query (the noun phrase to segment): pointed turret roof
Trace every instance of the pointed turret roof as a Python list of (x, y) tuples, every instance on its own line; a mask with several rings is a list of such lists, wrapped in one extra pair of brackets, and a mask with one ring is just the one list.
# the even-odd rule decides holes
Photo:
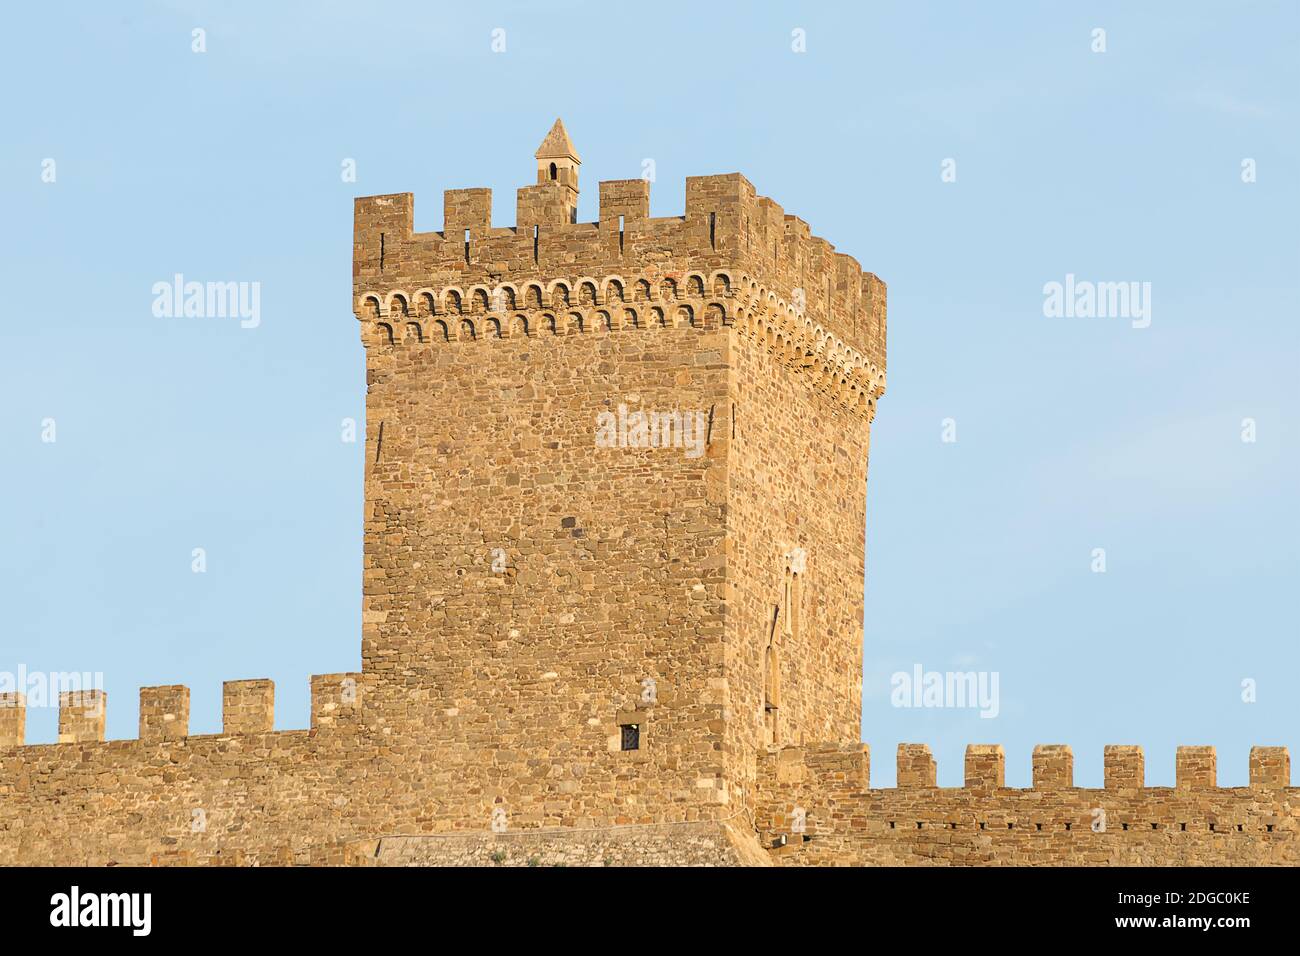
[(561, 119), (557, 118), (551, 129), (535, 153), (535, 159), (570, 158), (580, 163), (580, 159), (569, 137)]

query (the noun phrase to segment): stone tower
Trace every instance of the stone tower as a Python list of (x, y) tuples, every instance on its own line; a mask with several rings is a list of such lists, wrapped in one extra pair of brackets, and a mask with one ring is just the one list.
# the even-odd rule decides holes
[(442, 232), (415, 233), (410, 193), (357, 199), (353, 274), (368, 380), (363, 659), (370, 714), (390, 732), (422, 736), (434, 762), (453, 761), (466, 790), (446, 798), (445, 813), (479, 820), (499, 804), (527, 825), (690, 820), (729, 815), (752, 802), (757, 755), (772, 746), (810, 741), (857, 743), (860, 723), (866, 474), (870, 425), (884, 383), (885, 285), (735, 174), (687, 178), (685, 216), (649, 217), (649, 183), (640, 179), (601, 182), (597, 223), (576, 223), (579, 155), (558, 119), (536, 153), (537, 183), (518, 190), (515, 226), (493, 227), (489, 189), (446, 191)]
[(566, 187), (565, 197), (569, 208), (568, 222), (576, 222), (578, 191), (578, 170), (580, 160), (561, 120), (557, 118), (555, 124), (534, 155), (538, 162), (537, 183), (557, 182)]

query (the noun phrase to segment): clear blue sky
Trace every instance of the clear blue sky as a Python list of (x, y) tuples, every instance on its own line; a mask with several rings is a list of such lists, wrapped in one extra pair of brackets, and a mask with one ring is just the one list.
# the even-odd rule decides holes
[[(889, 387), (874, 427), (869, 495), (864, 728), (877, 784), (892, 785), (897, 742), (929, 742), (944, 785), (958, 785), (966, 742), (1003, 743), (1012, 785), (1026, 785), (1035, 742), (1071, 743), (1080, 783), (1099, 785), (1104, 743), (1145, 744), (1149, 783), (1171, 784), (1177, 744), (1217, 744), (1222, 784), (1244, 785), (1251, 744), (1288, 744), (1300, 759), (1296, 598), (1300, 428), (1297, 424), (1300, 16), (1294, 3), (1052, 3), (657, 4), (176, 3), (18, 5), (7, 11), (0, 55), (4, 83), (0, 255), (9, 304), (0, 352), (0, 670), (104, 672), (110, 737), (135, 736), (138, 686), (182, 681), (193, 689), (193, 732), (218, 731), (222, 679), (273, 677), (280, 728), (307, 726), (308, 675), (359, 668), (363, 445), (340, 442), (340, 419), (363, 418), (363, 356), (350, 306), (352, 196), (413, 190), (418, 229), (439, 229), (444, 187), (492, 186), (499, 226), (513, 222), (514, 189), (534, 178), (532, 152), (559, 114), (583, 157), (580, 220), (595, 220), (597, 180), (635, 177), (654, 158), (653, 215), (680, 214), (686, 176), (737, 171), (889, 284)], [(153, 317), (151, 287), (178, 272), (195, 279), (261, 282), (261, 325)], [(889, 675), (914, 667), (998, 672), (1001, 714), (892, 708)], [(1043, 316), (1043, 285), (1078, 278), (1152, 283), (1152, 323)], [(55, 738), (55, 710), (29, 713), (29, 741)], [(191, 573), (193, 548), (207, 549), (208, 573)], [(1106, 549), (1107, 573), (1091, 572), (1093, 548)], [(205, 28), (207, 53), (191, 52), (193, 28)], [(1257, 442), (1240, 441), (1245, 417), (1257, 420)], [(956, 420), (957, 442), (941, 442), (942, 419)], [(1244, 158), (1256, 160), (1257, 182), (1241, 182)], [(1095, 27), (1106, 29), (1106, 53), (1091, 52)], [(492, 29), (505, 29), (506, 52), (492, 53)], [(941, 182), (944, 159), (956, 159), (957, 181)], [(56, 420), (57, 442), (41, 442), (45, 418)], [(1241, 701), (1246, 678), (1257, 680), (1257, 702)], [(794, 29), (806, 30), (806, 53), (791, 51)], [(347, 158), (357, 161), (357, 182), (340, 179)], [(42, 182), (43, 160), (55, 159), (56, 181)]]

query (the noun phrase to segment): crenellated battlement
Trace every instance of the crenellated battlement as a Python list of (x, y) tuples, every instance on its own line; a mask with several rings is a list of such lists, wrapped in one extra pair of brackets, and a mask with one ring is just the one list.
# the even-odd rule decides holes
[[(826, 744), (770, 750), (763, 759), (777, 784), (807, 781), (849, 783), (861, 790), (869, 789), (869, 749), (866, 744), (852, 745)], [(1005, 784), (1005, 753), (1001, 745), (970, 744), (965, 753), (963, 789), (979, 792), (1008, 789)], [(1032, 753), (1032, 789), (1046, 791), (1074, 789), (1072, 749), (1066, 744), (1037, 745)], [(1107, 745), (1104, 754), (1104, 790), (1124, 791), (1146, 789), (1143, 747)], [(896, 790), (939, 789), (936, 762), (926, 744), (898, 744), (896, 756)], [(1176, 753), (1176, 790), (1217, 789), (1216, 748), (1209, 746), (1179, 746)], [(1290, 756), (1286, 746), (1255, 746), (1249, 755), (1250, 789), (1290, 789)]]
[(1105, 783), (1101, 789), (1074, 786), (1072, 749), (1064, 745), (1040, 745), (1034, 749), (1031, 788), (1005, 787), (1005, 753), (1000, 745), (970, 745), (966, 752), (962, 787), (937, 787), (935, 763), (926, 745), (902, 744), (897, 750), (897, 782), (894, 788), (870, 788), (868, 748), (828, 744), (771, 751), (760, 760), (758, 828), (764, 845), (781, 847), (787, 863), (825, 862), (828, 854), (845, 863), (1039, 863), (1226, 862), (1244, 855), (1261, 863), (1300, 862), (1300, 790), (1291, 786), (1289, 753), (1285, 747), (1253, 747), (1248, 787), (1218, 787), (1214, 747), (1178, 747), (1174, 787), (1146, 786), (1142, 747), (1109, 745), (1105, 750)]
[[(101, 689), (59, 693), (58, 740), (56, 744), (25, 744), (27, 702), (23, 693), (0, 693), (0, 749), (59, 746), (65, 744), (105, 743), (107, 693)], [(205, 738), (274, 733), (274, 683), (267, 679), (228, 681), (223, 684), (223, 728), (220, 734), (197, 735)], [(166, 685), (139, 688), (139, 742), (162, 745), (189, 738), (190, 690), (186, 685)], [(311, 676), (311, 729), (330, 727), (360, 716), (364, 678), (361, 673), (338, 673)]]
[[(512, 311), (517, 305), (492, 309), (493, 295), (501, 290), (520, 296), (533, 283), (547, 296), (536, 307), (606, 304), (579, 300), (584, 277), (603, 276), (598, 295), (603, 296), (612, 277), (628, 277), (617, 289), (633, 299), (636, 284), (645, 280), (653, 298), (675, 299), (697, 277), (711, 296), (719, 294), (709, 280), (721, 272), (729, 276), (738, 297), (762, 295), (858, 353), (883, 374), (885, 363), (885, 285), (825, 240), (812, 235), (807, 223), (762, 196), (740, 173), (687, 178), (685, 216), (649, 217), (649, 182), (639, 179), (600, 182), (600, 219), (593, 223), (569, 222), (568, 184), (545, 182), (519, 189), (515, 226), (492, 227), (490, 189), (457, 189), (444, 192), (442, 231), (415, 233), (413, 195), (408, 193), (358, 198), (354, 218), (354, 312), (364, 320), (383, 316), (397, 289), (408, 308), (420, 308), (419, 297), (427, 295), (430, 314), (460, 315), (461, 311)], [(568, 303), (550, 300), (556, 291), (572, 295)]]

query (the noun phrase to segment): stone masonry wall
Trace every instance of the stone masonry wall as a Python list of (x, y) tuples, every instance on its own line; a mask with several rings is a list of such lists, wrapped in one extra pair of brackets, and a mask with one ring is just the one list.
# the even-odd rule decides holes
[(759, 839), (781, 865), (1300, 865), (1300, 790), (1290, 786), (1290, 760), (1284, 748), (1263, 747), (1252, 750), (1250, 787), (1216, 788), (1213, 747), (1179, 748), (1177, 786), (1169, 788), (1144, 787), (1141, 747), (1107, 747), (1104, 789), (1074, 788), (1070, 748), (1042, 745), (1034, 752), (1034, 787), (1023, 790), (1004, 787), (1004, 755), (999, 746), (971, 746), (966, 756), (964, 788), (936, 788), (934, 763), (924, 745), (901, 745), (898, 751), (898, 787), (890, 789), (869, 788), (869, 755), (865, 746), (821, 745), (770, 752), (760, 763)]
[(541, 830), (502, 834), (393, 837), (348, 846), (350, 862), (374, 866), (596, 866), (771, 866), (771, 858), (758, 845), (753, 833), (726, 823), (688, 823), (617, 827), (594, 830)]
[[(734, 352), (729, 452), (727, 682), (731, 715), (729, 749), (737, 758), (733, 774), (750, 793), (754, 790), (756, 757), (770, 744), (822, 740), (857, 741), (860, 729), (861, 699), (865, 500), (869, 425), (865, 416), (838, 405), (762, 341), (742, 340)], [(778, 698), (765, 710), (767, 667), (776, 666), (773, 689)]]
[[(429, 761), (458, 769), (462, 792), (442, 795), (446, 813), (486, 823), (495, 799), (523, 779), (536, 784), (528, 805), (513, 799), (510, 814), (533, 825), (686, 819), (690, 807), (718, 802), (725, 794), (720, 751), (721, 706), (712, 685), (722, 676), (724, 485), (707, 430), (708, 415), (726, 398), (725, 333), (686, 328), (540, 330), (499, 339), (416, 344), (370, 349), (363, 666), (372, 679), (367, 706), (378, 726), (424, 733)], [(686, 447), (598, 447), (599, 416), (608, 412), (614, 424), (642, 411), (692, 416)], [(620, 725), (639, 726), (639, 750), (620, 752)]]

